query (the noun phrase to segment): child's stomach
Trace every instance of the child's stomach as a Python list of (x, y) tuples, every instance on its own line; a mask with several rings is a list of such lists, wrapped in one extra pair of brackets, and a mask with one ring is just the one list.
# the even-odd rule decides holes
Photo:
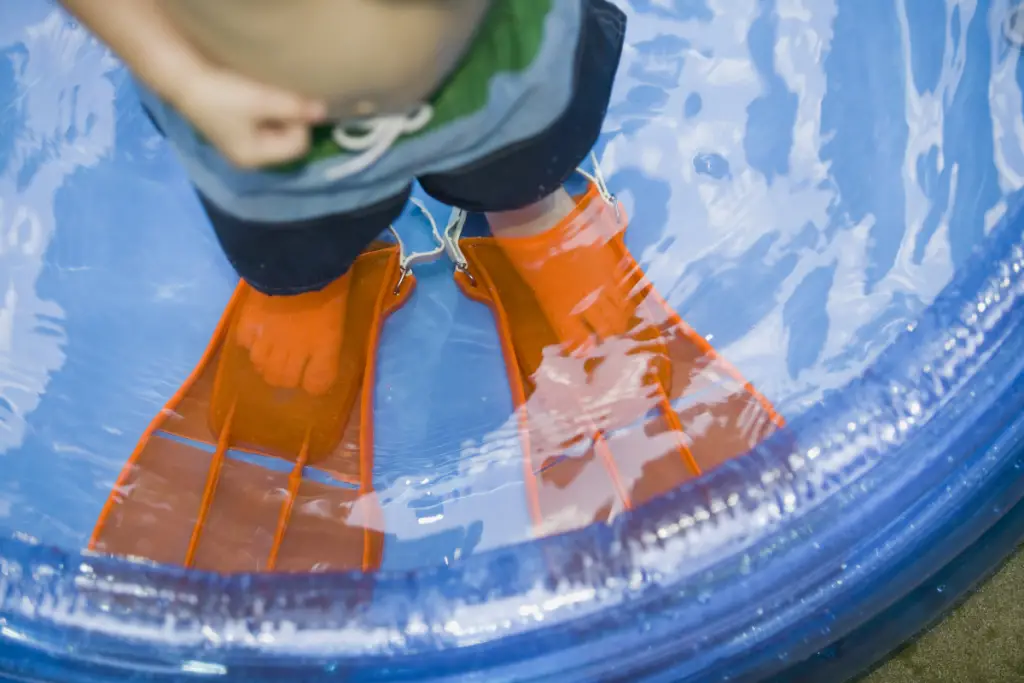
[(488, 7), (490, 0), (445, 0), (440, 2), (409, 0), (168, 0), (162, 5), (173, 22), (211, 61), (263, 82), (328, 101), (334, 118), (345, 119), (404, 111), (427, 99), (463, 55)]

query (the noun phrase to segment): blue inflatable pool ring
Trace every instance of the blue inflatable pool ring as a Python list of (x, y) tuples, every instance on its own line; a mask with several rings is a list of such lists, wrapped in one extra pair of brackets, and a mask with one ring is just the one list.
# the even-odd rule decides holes
[(500, 355), (486, 309), (458, 295), (446, 263), (417, 271), (418, 292), (391, 320), (382, 339), (374, 407), (377, 430), (375, 485), (387, 501), (383, 568), (368, 574), (218, 575), (82, 552), (105, 497), (146, 425), (196, 362), (235, 284), (179, 165), (139, 108), (128, 76), (97, 41), (48, 1), (28, 0), (5, 7), (0, 33), (0, 376), (0, 681), (279, 681), (844, 681), (862, 672), (943, 613), (1024, 540), (1024, 65), (1014, 2), (881, 0), (619, 1), (631, 20), (622, 69), (597, 155), (630, 216), (629, 248), (673, 306), (787, 416), (787, 426), (755, 449), (612, 521), (545, 538), (531, 539), (521, 482), (494, 452), (509, 412)]

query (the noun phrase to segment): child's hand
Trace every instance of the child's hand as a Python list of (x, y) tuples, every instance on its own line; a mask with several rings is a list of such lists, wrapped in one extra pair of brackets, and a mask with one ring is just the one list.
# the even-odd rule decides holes
[(175, 104), (193, 124), (229, 161), (242, 168), (259, 168), (292, 161), (307, 153), (310, 145), (310, 126), (322, 121), (327, 114), (324, 104), (281, 89), (254, 81), (236, 73), (210, 67), (189, 81)]

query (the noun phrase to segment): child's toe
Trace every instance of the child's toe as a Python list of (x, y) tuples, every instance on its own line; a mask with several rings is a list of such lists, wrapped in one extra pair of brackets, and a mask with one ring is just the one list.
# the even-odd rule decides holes
[(279, 345), (271, 353), (263, 370), (265, 379), (270, 385), (281, 388), (289, 389), (297, 387), (301, 378), (301, 373), (305, 359), (305, 354), (291, 349), (284, 345)]
[(314, 395), (322, 395), (328, 392), (336, 380), (338, 372), (338, 358), (337, 349), (326, 345), (314, 352), (305, 368), (302, 385), (307, 392)]
[(235, 336), (238, 344), (250, 350), (259, 337), (261, 326), (254, 321), (252, 317), (244, 314), (240, 319), (237, 327)]
[(250, 349), (250, 360), (258, 372), (265, 374), (268, 363), (275, 348), (275, 344), (265, 335), (257, 338), (252, 345)]

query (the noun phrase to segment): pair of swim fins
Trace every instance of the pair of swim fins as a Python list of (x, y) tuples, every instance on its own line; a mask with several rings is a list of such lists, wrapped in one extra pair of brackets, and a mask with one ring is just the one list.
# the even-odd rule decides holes
[[(252, 289), (240, 283), (199, 365), (144, 433), (102, 511), (88, 547), (94, 551), (219, 572), (378, 570), (383, 559), (384, 517), (373, 488), (373, 401), (379, 337), (387, 317), (405, 302), (415, 285), (411, 263), (399, 244), (376, 243), (355, 261), (339, 355), (339, 376), (325, 395), (270, 386), (252, 364), (249, 352), (235, 343), (233, 331)], [(456, 211), (439, 245), (455, 261), (457, 282), (465, 295), (487, 306), (493, 314), (508, 375), (522, 455), (527, 501), (535, 536), (559, 533), (612, 519), (751, 449), (784, 423), (774, 408), (671, 309), (643, 274), (623, 242), (626, 218), (598, 172), (570, 218), (580, 227), (570, 240), (596, 245), (619, 265), (606, 277), (613, 296), (628, 311), (629, 329), (620, 338), (595, 340), (588, 348), (567, 343), (565, 329), (536, 294), (530, 274), (512, 251), (493, 237), (461, 237), (466, 215)]]

